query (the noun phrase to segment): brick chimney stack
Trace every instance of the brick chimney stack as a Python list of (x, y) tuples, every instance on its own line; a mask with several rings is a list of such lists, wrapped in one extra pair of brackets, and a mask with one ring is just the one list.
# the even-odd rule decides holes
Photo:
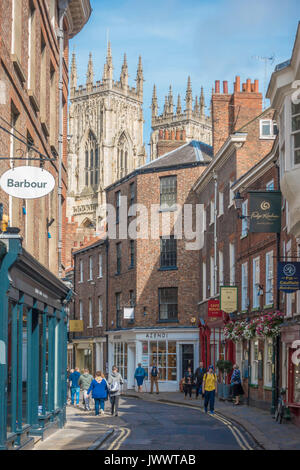
[(228, 94), (228, 82), (223, 80), (223, 93), (220, 93), (220, 81), (216, 79), (212, 97), (212, 114), (213, 136), (213, 151), (215, 155), (227, 139), (231, 133), (235, 132), (257, 116), (262, 112), (262, 95), (259, 91), (257, 79), (252, 84), (249, 78), (242, 85), (242, 90), (239, 76), (237, 76), (233, 86), (233, 94)]

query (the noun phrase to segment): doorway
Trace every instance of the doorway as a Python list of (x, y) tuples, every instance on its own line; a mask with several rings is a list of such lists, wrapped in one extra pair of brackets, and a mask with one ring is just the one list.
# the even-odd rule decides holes
[(187, 371), (188, 367), (191, 367), (192, 372), (194, 372), (194, 345), (192, 344), (182, 344), (181, 347), (181, 359), (182, 357), (181, 363), (182, 365), (181, 376), (184, 377), (184, 373)]

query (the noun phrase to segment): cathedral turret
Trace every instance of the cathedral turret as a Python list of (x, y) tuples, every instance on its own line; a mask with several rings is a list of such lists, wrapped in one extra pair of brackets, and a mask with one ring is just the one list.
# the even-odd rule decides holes
[(198, 97), (196, 96), (195, 100), (194, 111), (197, 116), (199, 113), (199, 111), (200, 107), (199, 109)]
[(152, 104), (151, 109), (152, 107), (152, 118), (156, 117), (158, 113), (158, 105), (156, 91), (156, 86), (154, 85), (153, 89)]
[(92, 55), (90, 52), (86, 77), (86, 83), (87, 87), (89, 87), (93, 86), (94, 75), (93, 66)]
[(168, 113), (169, 109), (169, 105), (168, 96), (165, 96), (165, 101), (164, 105), (163, 114), (164, 115), (166, 116)]
[(200, 116), (203, 117), (205, 116), (205, 102), (204, 98), (203, 87), (201, 87), (200, 105)]
[(141, 56), (139, 56), (139, 59), (137, 72), (136, 83), (137, 81), (137, 86), (136, 88), (138, 97), (142, 100), (143, 98), (143, 83), (144, 81), (142, 63)]
[(70, 91), (71, 95), (73, 95), (75, 90), (77, 87), (77, 72), (76, 59), (75, 52), (73, 52), (72, 57), (71, 69), (70, 78)]
[(169, 90), (168, 102), (169, 106), (169, 110), (168, 112), (172, 114), (173, 114), (174, 110), (173, 97), (171, 84)]
[(121, 71), (120, 81), (123, 89), (126, 90), (128, 89), (128, 69), (126, 53), (124, 55), (124, 59)]
[(112, 85), (113, 75), (113, 66), (112, 62), (111, 45), (109, 40), (108, 44), (107, 49), (106, 63), (104, 65), (103, 77), (103, 81), (106, 82), (107, 81), (110, 85), (111, 86)]
[(176, 113), (179, 114), (183, 113), (182, 112), (181, 99), (180, 94), (178, 94), (177, 105)]
[(186, 94), (186, 99), (185, 97), (186, 105), (186, 110), (188, 113), (192, 112), (192, 93), (191, 80), (189, 75), (188, 80)]

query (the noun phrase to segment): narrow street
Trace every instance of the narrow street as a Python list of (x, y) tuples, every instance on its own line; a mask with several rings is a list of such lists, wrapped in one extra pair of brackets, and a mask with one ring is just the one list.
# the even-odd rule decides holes
[(207, 415), (200, 409), (190, 408), (184, 404), (180, 405), (163, 404), (153, 401), (146, 401), (131, 397), (121, 397), (119, 417), (110, 417), (110, 405), (106, 403), (105, 416), (94, 416), (94, 412), (85, 412), (81, 409), (68, 406), (67, 411), (68, 421), (65, 428), (57, 432), (44, 441), (36, 444), (35, 450), (152, 450), (248, 450), (256, 448), (256, 444), (247, 436), (230, 423), (217, 415), (213, 416)]

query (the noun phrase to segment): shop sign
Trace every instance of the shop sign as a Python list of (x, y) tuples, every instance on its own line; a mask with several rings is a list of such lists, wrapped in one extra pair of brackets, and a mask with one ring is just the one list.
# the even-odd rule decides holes
[(144, 336), (148, 339), (166, 339), (168, 337), (168, 333), (148, 333)]
[(250, 191), (250, 224), (249, 231), (253, 233), (280, 233), (281, 229), (281, 191)]
[(70, 320), (69, 323), (69, 331), (72, 332), (80, 332), (84, 331), (83, 320)]
[(39, 167), (27, 166), (19, 166), (21, 167), (16, 167), (5, 172), (0, 179), (0, 187), (8, 194), (14, 197), (24, 199), (36, 199), (44, 196), (50, 193), (55, 188), (55, 180), (51, 173)]
[(147, 355), (142, 355), (141, 365), (143, 368), (147, 368), (149, 364), (149, 356)]
[(278, 262), (277, 268), (278, 266), (277, 284), (278, 290), (283, 292), (290, 293), (300, 290), (300, 262)]
[(237, 310), (238, 295), (238, 291), (236, 286), (224, 287), (226, 286), (221, 286), (220, 289), (220, 306), (221, 310), (227, 313), (231, 313)]
[(124, 311), (123, 316), (124, 319), (128, 319), (133, 320), (134, 318), (134, 308), (132, 307), (128, 308), (130, 307), (124, 307)]
[(208, 300), (208, 318), (222, 318), (222, 312), (220, 309), (220, 303), (219, 299), (210, 299), (212, 300)]

